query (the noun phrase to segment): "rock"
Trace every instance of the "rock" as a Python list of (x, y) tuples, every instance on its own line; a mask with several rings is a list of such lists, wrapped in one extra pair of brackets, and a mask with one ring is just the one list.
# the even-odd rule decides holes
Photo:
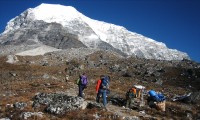
[(14, 55), (8, 55), (7, 58), (8, 60), (6, 62), (13, 64), (19, 61), (17, 57)]
[(16, 102), (15, 104), (14, 102), (14, 106), (13, 104), (14, 108), (16, 108), (21, 110), (25, 109), (23, 108), (27, 106), (27, 104), (26, 103), (20, 102)]
[(83, 110), (87, 108), (88, 103), (85, 101), (83, 101), (83, 102), (80, 106), (81, 109)]
[(177, 95), (171, 99), (174, 101), (179, 101), (187, 103), (191, 103), (195, 104), (199, 103), (200, 99), (200, 92), (192, 92), (194, 93), (185, 94), (187, 95), (177, 96)]
[(190, 96), (190, 102), (196, 104), (196, 103), (200, 103), (200, 92), (193, 92)]
[(9, 118), (0, 118), (0, 120), (12, 120)]
[(121, 106), (125, 105), (126, 100), (120, 97), (111, 97), (110, 100), (113, 105), (117, 105)]
[(37, 116), (41, 118), (43, 117), (43, 113), (41, 112), (23, 112), (22, 114), (21, 112), (20, 118), (25, 119), (27, 119), (33, 116)]
[(44, 74), (42, 77), (45, 79), (49, 79), (50, 77), (48, 74)]
[(87, 105), (87, 108), (91, 109), (94, 108), (102, 108), (103, 107), (102, 104), (90, 101), (89, 101)]
[(14, 77), (18, 75), (17, 74), (13, 72), (9, 72), (10, 75)]
[(68, 111), (80, 109), (85, 109), (87, 105), (87, 101), (86, 103), (83, 98), (79, 97), (70, 96), (60, 93), (55, 93), (49, 94), (41, 93), (37, 95), (36, 95), (34, 99), (34, 107), (38, 107), (38, 103), (41, 104), (46, 105), (46, 106), (45, 110), (50, 113), (54, 114), (61, 115)]
[(48, 61), (42, 61), (41, 64), (43, 66), (49, 66), (49, 65)]
[(124, 119), (122, 120), (138, 120), (140, 119), (136, 116), (127, 116), (122, 118)]

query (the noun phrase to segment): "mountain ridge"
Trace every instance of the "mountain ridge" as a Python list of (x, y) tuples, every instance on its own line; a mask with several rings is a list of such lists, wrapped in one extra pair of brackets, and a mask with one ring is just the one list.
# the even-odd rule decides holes
[[(61, 47), (58, 45), (56, 47), (52, 45), (58, 43), (67, 45), (67, 40), (72, 42), (76, 41), (80, 41), (83, 45), (79, 46), (73, 45), (72, 48), (82, 47), (93, 48), (100, 48), (106, 50), (112, 50), (126, 54), (128, 56), (136, 56), (142, 58), (150, 59), (167, 60), (175, 60), (190, 59), (187, 54), (174, 49), (169, 49), (164, 43), (156, 41), (152, 39), (136, 33), (127, 30), (126, 28), (112, 24), (107, 23), (102, 21), (94, 20), (88, 17), (77, 11), (74, 7), (70, 6), (65, 6), (57, 4), (56, 5), (50, 4), (42, 4), (36, 7), (28, 9), (18, 16), (14, 18), (9, 21), (5, 31), (0, 35), (0, 41), (1, 45), (14, 41), (19, 44), (23, 44), (23, 42), (17, 42), (19, 36), (24, 38), (25, 43), (27, 40), (31, 41), (31, 44), (36, 43), (34, 44), (47, 45), (60, 49), (67, 49), (67, 47)], [(31, 33), (27, 33), (27, 31), (31, 31)], [(48, 12), (50, 14), (45, 14)], [(42, 27), (44, 25), (45, 29)], [(30, 40), (31, 36), (33, 38)]]

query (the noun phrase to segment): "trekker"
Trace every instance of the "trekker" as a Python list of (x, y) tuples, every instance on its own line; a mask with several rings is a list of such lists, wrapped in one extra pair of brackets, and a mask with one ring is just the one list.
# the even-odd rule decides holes
[(99, 80), (97, 82), (96, 87), (96, 91), (97, 95), (96, 98), (96, 102), (98, 102), (99, 103), (101, 95), (103, 99), (103, 104), (106, 110), (108, 109), (106, 108), (107, 102), (107, 97), (106, 99), (109, 89), (109, 87), (110, 77), (108, 76), (101, 75)]
[(87, 87), (88, 81), (88, 79), (86, 75), (85, 74), (84, 72), (81, 76), (80, 74), (79, 80), (77, 82), (79, 88), (79, 92), (78, 96), (83, 98), (83, 90)]
[(162, 93), (158, 93), (153, 90), (150, 90), (148, 93), (149, 95), (147, 99), (147, 101), (148, 105), (152, 108), (157, 108), (159, 110), (165, 111), (165, 102), (166, 98)]
[(136, 97), (136, 89), (137, 88), (133, 87), (129, 89), (126, 94), (126, 108), (132, 108), (134, 105), (135, 100), (134, 100)]

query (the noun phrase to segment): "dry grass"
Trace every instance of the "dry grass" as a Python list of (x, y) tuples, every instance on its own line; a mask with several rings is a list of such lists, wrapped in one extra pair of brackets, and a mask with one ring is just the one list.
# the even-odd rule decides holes
[[(162, 77), (165, 78), (162, 86), (151, 82), (152, 79), (156, 79), (150, 76), (149, 81), (144, 81), (142, 77), (135, 76), (131, 77), (122, 77), (122, 72), (112, 72), (108, 69), (111, 65), (120, 64), (124, 64), (125, 68), (127, 68), (126, 64), (133, 62), (133, 63), (137, 62), (140, 63), (140, 60), (124, 61), (116, 60), (116, 63), (111, 63), (116, 59), (115, 56), (104, 56), (104, 59), (113, 60), (99, 67), (89, 67), (86, 62), (78, 62), (75, 60), (71, 63), (67, 64), (63, 62), (55, 64), (54, 65), (52, 61), (49, 66), (43, 66), (40, 64), (43, 59), (42, 56), (37, 56), (35, 57), (18, 57), (20, 64), (8, 64), (5, 57), (0, 57), (0, 118), (6, 117), (13, 113), (13, 119), (19, 119), (18, 115), (24, 112), (37, 112), (41, 111), (45, 113), (42, 118), (36, 116), (32, 116), (29, 120), (42, 120), (53, 119), (60, 120), (83, 119), (89, 119), (87, 120), (95, 119), (94, 115), (97, 114), (103, 116), (99, 119), (104, 120), (113, 119), (121, 119), (120, 117), (116, 117), (114, 113), (102, 111), (101, 109), (90, 109), (67, 112), (66, 114), (61, 116), (49, 114), (42, 110), (45, 108), (35, 109), (32, 108), (32, 100), (35, 95), (40, 92), (49, 93), (54, 93), (60, 91), (64, 92), (73, 88), (77, 88), (75, 82), (79, 74), (86, 72), (89, 79), (89, 84), (87, 88), (84, 92), (86, 93), (85, 99), (88, 100), (95, 101), (96, 94), (95, 91), (95, 86), (98, 79), (100, 75), (105, 74), (109, 75), (111, 77), (111, 81), (110, 88), (112, 92), (117, 94), (124, 98), (127, 90), (134, 84), (140, 84), (145, 86), (147, 90), (152, 89), (160, 91), (163, 90), (167, 93), (167, 97), (171, 97), (175, 94), (184, 94), (189, 92), (181, 86), (185, 86), (185, 78), (178, 78), (177, 81), (171, 81), (171, 78), (174, 78), (180, 75), (180, 69), (174, 68), (175, 69), (170, 68)], [(148, 108), (144, 111), (149, 115), (157, 117), (159, 119), (181, 119), (186, 117), (186, 111), (191, 113), (192, 115), (196, 115), (199, 111), (198, 107), (190, 105), (189, 107), (180, 103), (167, 101), (166, 106), (166, 112), (157, 111), (157, 110)], [(28, 105), (22, 110), (18, 110), (9, 105), (18, 102), (24, 102)], [(98, 65), (98, 59), (102, 59), (101, 56), (101, 52), (96, 55), (89, 56), (89, 59), (94, 61)], [(72, 69), (72, 73), (70, 73), (70, 78), (68, 82), (64, 80), (68, 70)], [(74, 66), (79, 66), (81, 64), (85, 65), (83, 69), (78, 69)], [(36, 61), (35, 64), (30, 64), (26, 61)], [(130, 115), (134, 115), (137, 113), (135, 111), (131, 113), (125, 113)], [(136, 70), (130, 67), (130, 73)], [(43, 77), (46, 73), (49, 77), (45, 78)]]

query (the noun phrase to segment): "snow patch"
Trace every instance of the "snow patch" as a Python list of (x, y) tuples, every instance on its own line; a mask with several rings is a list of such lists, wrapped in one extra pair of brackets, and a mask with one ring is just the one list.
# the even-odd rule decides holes
[(29, 50), (19, 53), (15, 54), (21, 56), (31, 56), (44, 55), (46, 53), (56, 51), (60, 51), (60, 49), (52, 48), (54, 47), (44, 46), (40, 46), (40, 47), (33, 49)]

